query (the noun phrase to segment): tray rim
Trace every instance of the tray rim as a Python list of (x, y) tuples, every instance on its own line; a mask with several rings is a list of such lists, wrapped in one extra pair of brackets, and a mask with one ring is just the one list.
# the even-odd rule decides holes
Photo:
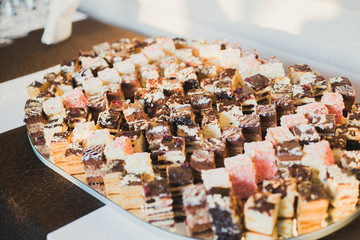
[[(164, 239), (182, 240), (189, 239), (196, 239), (189, 236), (182, 235), (177, 233), (174, 233), (153, 225), (137, 217), (121, 207), (92, 188), (66, 172), (52, 162), (46, 158), (36, 149), (31, 140), (29, 133), (27, 132), (29, 142), (35, 154), (41, 162), (42, 162), (48, 167), (65, 178), (78, 187), (113, 209), (119, 213), (124, 215), (127, 219), (147, 230), (148, 231), (156, 231), (159, 237), (164, 237)], [(347, 217), (329, 225), (316, 231), (297, 236), (289, 239), (290, 240), (297, 240), (318, 239), (329, 235), (344, 227), (349, 224), (353, 221), (360, 216), (360, 208), (358, 205), (357, 210)]]

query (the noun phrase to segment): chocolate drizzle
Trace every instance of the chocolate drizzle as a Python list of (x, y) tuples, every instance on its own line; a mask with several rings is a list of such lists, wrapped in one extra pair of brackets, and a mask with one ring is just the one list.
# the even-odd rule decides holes
[(257, 211), (258, 211), (261, 213), (265, 213), (269, 215), (270, 217), (270, 211), (275, 209), (275, 204), (268, 201), (268, 196), (263, 194), (255, 194), (254, 197), (254, 206), (251, 206), (250, 209)]

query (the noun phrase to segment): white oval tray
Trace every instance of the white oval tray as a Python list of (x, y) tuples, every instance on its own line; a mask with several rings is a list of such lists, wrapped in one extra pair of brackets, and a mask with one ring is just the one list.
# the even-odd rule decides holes
[[(135, 216), (124, 209), (93, 189), (76, 178), (67, 173), (63, 170), (47, 159), (35, 148), (30, 139), (28, 134), (28, 138), (34, 152), (41, 161), (47, 166), (77, 186), (102, 202), (124, 216), (129, 220), (135, 224), (143, 228), (153, 232), (160, 237), (166, 239), (178, 240), (195, 239), (190, 237), (179, 234), (173, 233), (152, 225)], [(309, 233), (301, 235), (290, 239), (294, 240), (317, 239), (328, 235), (342, 228), (357, 218), (360, 214), (360, 207), (357, 207), (357, 210), (347, 217), (337, 222), (329, 224), (329, 225), (319, 230)], [(177, 230), (185, 235), (185, 231), (182, 226), (177, 226)]]

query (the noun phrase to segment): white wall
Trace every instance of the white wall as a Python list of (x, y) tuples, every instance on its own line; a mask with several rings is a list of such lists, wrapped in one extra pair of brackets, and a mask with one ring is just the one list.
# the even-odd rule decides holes
[(360, 51), (360, 1), (354, 0), (206, 0), (107, 0), (103, 1), (93, 0), (83, 0), (80, 5), (80, 9), (91, 16), (113, 24), (121, 26), (151, 36), (163, 35), (168, 36), (182, 36), (191, 39), (200, 38), (213, 39), (226, 38), (232, 41), (239, 41), (245, 49), (258, 48), (261, 57), (276, 55), (287, 64), (294, 63), (308, 63), (315, 69), (320, 70), (327, 69), (326, 74), (336, 76), (346, 75), (351, 78), (360, 78), (360, 63), (359, 59)]

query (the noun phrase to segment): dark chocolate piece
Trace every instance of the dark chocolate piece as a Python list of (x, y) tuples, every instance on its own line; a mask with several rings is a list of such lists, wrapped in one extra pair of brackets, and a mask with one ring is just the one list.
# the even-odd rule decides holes
[(233, 92), (232, 87), (232, 82), (229, 80), (221, 80), (214, 83), (214, 90), (215, 96), (217, 100), (231, 100), (233, 99), (232, 92)]
[(170, 121), (174, 130), (175, 133), (176, 131), (176, 126), (179, 125), (186, 125), (190, 126), (195, 124), (195, 117), (190, 104), (184, 104), (184, 105), (180, 105), (172, 106), (171, 108)]
[(335, 129), (336, 124), (335, 119), (335, 115), (324, 115), (326, 114), (319, 115), (317, 114), (312, 116), (312, 123), (320, 135), (327, 135), (332, 136), (330, 135), (335, 135), (335, 133), (336, 127)]
[(146, 132), (146, 136), (147, 140), (150, 144), (150, 142), (158, 141), (162, 139), (164, 135), (171, 135), (170, 128), (167, 122), (160, 120), (151, 120), (153, 121), (149, 121), (149, 125), (147, 130)]
[(96, 120), (95, 121), (98, 119), (99, 113), (105, 110), (107, 106), (107, 103), (105, 95), (101, 94), (97, 95), (91, 96), (88, 97), (87, 106), (89, 111), (92, 115), (92, 120)]
[(276, 105), (277, 121), (279, 125), (280, 121), (280, 120), (282, 116), (292, 114), (294, 113), (294, 103), (290, 96), (288, 95), (275, 95), (277, 96), (272, 96), (270, 102), (275, 104)]
[(290, 141), (285, 141), (276, 143), (275, 145), (275, 149), (277, 158), (281, 161), (300, 161), (303, 155), (301, 147), (299, 143), (295, 140), (288, 140)]
[(242, 106), (242, 109), (244, 113), (249, 113), (253, 112), (254, 109), (257, 104), (255, 98), (255, 96), (251, 90), (248, 86), (243, 86), (245, 87), (238, 87), (234, 92), (234, 99), (239, 102)]
[(332, 92), (335, 92), (336, 87), (339, 86), (352, 86), (352, 84), (350, 80), (346, 77), (338, 77), (334, 78), (330, 78), (329, 81), (330, 87)]
[(35, 107), (33, 108), (28, 109), (25, 111), (24, 122), (25, 122), (27, 126), (31, 124), (40, 123), (45, 123), (46, 119), (45, 120), (45, 115), (42, 110), (42, 108), (39, 108)]
[(206, 150), (210, 152), (214, 152), (215, 154), (215, 164), (217, 168), (222, 167), (224, 167), (224, 160), (226, 156), (226, 146), (225, 141), (215, 138), (208, 138), (206, 139), (205, 139), (202, 145), (202, 149)]
[(312, 70), (310, 66), (306, 64), (297, 64), (290, 66), (291, 67), (295, 70), (294, 71), (308, 72), (312, 72)]
[(292, 126), (290, 129), (290, 130), (294, 136), (298, 139), (301, 145), (308, 144), (312, 142), (316, 142), (320, 141), (320, 137), (316, 130), (314, 126), (310, 124), (300, 124), (302, 125)]
[(174, 187), (185, 186), (193, 183), (193, 177), (191, 169), (189, 165), (190, 164), (183, 164), (179, 166), (169, 166), (167, 169), (167, 173), (170, 187)]
[(211, 221), (213, 226), (212, 227), (215, 235), (215, 239), (231, 240), (240, 239), (241, 237), (241, 232), (238, 220), (235, 218), (233, 216), (235, 209), (233, 209), (231, 201), (229, 197), (221, 197), (217, 194), (215, 195), (208, 195), (207, 199), (208, 203), (208, 207)]
[(261, 213), (266, 213), (269, 215), (270, 215), (269, 211), (275, 209), (275, 204), (268, 201), (268, 196), (263, 194), (255, 194), (254, 197), (254, 205), (249, 208), (252, 209)]
[(107, 162), (107, 163), (104, 169), (104, 174), (116, 173), (118, 172), (123, 173), (125, 169), (124, 167), (125, 165), (125, 161), (123, 160), (112, 160), (111, 162)]
[(275, 104), (271, 104), (267, 105), (257, 105), (256, 110), (256, 114), (260, 115), (261, 129), (263, 137), (266, 135), (266, 130), (269, 128), (278, 126), (277, 125), (276, 106)]
[(304, 184), (299, 184), (297, 188), (299, 193), (301, 197), (306, 199), (306, 201), (314, 201), (322, 199), (326, 199), (326, 194), (324, 188), (325, 187), (321, 184), (314, 184), (306, 183)]
[(121, 76), (121, 89), (123, 93), (125, 98), (130, 100), (133, 101), (135, 94), (136, 90), (141, 87), (139, 81), (138, 82), (138, 77), (136, 73), (132, 73), (134, 74), (125, 75)]
[(190, 165), (193, 171), (193, 174), (194, 178), (197, 182), (201, 180), (201, 171), (203, 170), (214, 169), (215, 167), (215, 153), (213, 152), (201, 149), (197, 149), (193, 151), (193, 152), (190, 159)]
[(309, 167), (296, 164), (294, 164), (288, 167), (290, 177), (294, 178), (296, 179), (298, 183), (310, 182), (312, 181), (313, 173), (312, 168)]
[(99, 113), (97, 124), (103, 128), (105, 128), (113, 130), (118, 130), (118, 129), (120, 125), (120, 114), (118, 113), (108, 111), (110, 110), (106, 110), (104, 111)]
[(255, 91), (260, 91), (264, 89), (270, 85), (270, 80), (264, 76), (260, 74), (256, 74), (256, 75), (249, 77), (245, 79), (245, 84), (251, 88)]
[(245, 139), (242, 132), (242, 128), (231, 127), (227, 128), (223, 128), (221, 139), (226, 142), (227, 155), (230, 157), (233, 156), (244, 153), (243, 152)]
[(263, 140), (262, 139), (261, 129), (260, 118), (258, 115), (254, 114), (251, 114), (247, 115), (243, 115), (238, 118), (238, 124), (239, 128), (242, 128), (243, 135), (244, 135), (246, 142), (259, 141)]
[(106, 88), (106, 95), (108, 102), (112, 102), (114, 100), (120, 101), (120, 100), (124, 99), (124, 97), (123, 92), (122, 92), (119, 84), (109, 84), (105, 86)]
[(334, 91), (342, 95), (344, 102), (345, 106), (345, 110), (346, 112), (350, 112), (352, 110), (352, 106), (355, 104), (356, 98), (356, 94), (354, 88), (350, 85), (345, 85), (341, 86), (336, 86)]
[(94, 169), (101, 169), (105, 163), (104, 150), (104, 146), (99, 145), (96, 145), (92, 146), (88, 146), (83, 150), (82, 159), (81, 157), (83, 164), (84, 162), (85, 167), (90, 165), (93, 166)]
[(181, 70), (177, 72), (177, 77), (180, 81), (181, 82), (185, 93), (193, 89), (198, 89), (199, 87), (199, 83), (194, 68), (190, 67), (188, 67), (186, 68)]
[(166, 195), (170, 195), (170, 190), (166, 179), (152, 179), (154, 180), (145, 181), (143, 185), (144, 187), (144, 191), (145, 197), (159, 196), (164, 194)]
[[(189, 94), (191, 100), (191, 104), (192, 108), (196, 111), (200, 111), (206, 109), (208, 109), (212, 107), (212, 102), (211, 97), (209, 93), (204, 91), (199, 91)], [(200, 93), (197, 93), (198, 92)]]

